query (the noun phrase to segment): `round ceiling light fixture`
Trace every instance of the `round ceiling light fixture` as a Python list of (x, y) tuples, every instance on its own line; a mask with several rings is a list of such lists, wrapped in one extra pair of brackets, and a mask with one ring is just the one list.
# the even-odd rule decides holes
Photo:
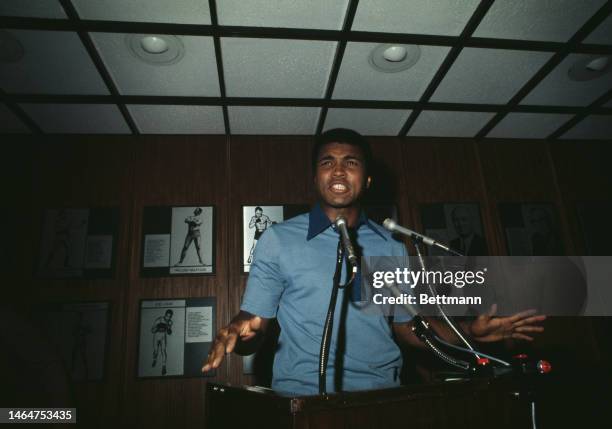
[(403, 71), (408, 69), (418, 62), (421, 52), (419, 46), (415, 45), (406, 45), (380, 44), (371, 53), (369, 59), (370, 64), (378, 71), (390, 73)]
[(173, 35), (156, 35), (134, 34), (129, 34), (126, 38), (126, 43), (131, 53), (139, 59), (149, 64), (156, 65), (168, 65), (175, 64), (181, 60), (185, 53), (185, 49), (181, 39)]
[(407, 51), (405, 47), (401, 46), (391, 46), (383, 51), (383, 56), (385, 60), (393, 62), (399, 62), (405, 59), (407, 55)]
[(151, 54), (160, 54), (167, 51), (169, 47), (167, 42), (163, 38), (156, 36), (146, 36), (141, 39), (141, 47), (147, 52)]
[(8, 31), (4, 30), (0, 30), (0, 63), (13, 63), (17, 62), (22, 59), (25, 53), (24, 48), (22, 44), (13, 34)]
[(612, 57), (608, 56), (588, 56), (582, 58), (574, 63), (568, 70), (568, 75), (571, 80), (578, 81), (584, 81), (596, 79), (609, 72), (612, 70)]

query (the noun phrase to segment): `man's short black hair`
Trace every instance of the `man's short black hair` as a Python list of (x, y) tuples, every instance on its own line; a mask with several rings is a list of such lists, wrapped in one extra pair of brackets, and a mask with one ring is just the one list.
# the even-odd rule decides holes
[(341, 128), (334, 128), (323, 133), (318, 137), (317, 137), (313, 146), (311, 157), (313, 171), (316, 171), (318, 158), (320, 152), (323, 146), (333, 143), (342, 143), (359, 147), (362, 152), (364, 159), (366, 175), (369, 174), (369, 169), (372, 163), (372, 154), (370, 146), (367, 140), (359, 133), (353, 130)]

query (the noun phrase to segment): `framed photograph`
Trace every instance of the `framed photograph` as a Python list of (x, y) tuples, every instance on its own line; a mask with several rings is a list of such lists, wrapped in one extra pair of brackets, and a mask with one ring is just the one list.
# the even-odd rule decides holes
[(610, 243), (612, 243), (612, 229), (608, 226), (612, 217), (612, 201), (593, 201), (591, 202), (583, 202), (577, 203), (577, 209), (579, 221), (585, 244), (585, 255), (592, 256), (601, 256), (610, 254)]
[(50, 303), (41, 308), (42, 328), (59, 351), (73, 381), (98, 381), (103, 380), (106, 366), (106, 352), (108, 341), (108, 335), (110, 319), (110, 302), (77, 302), (73, 303)]
[(144, 207), (143, 217), (141, 272), (142, 277), (162, 277), (180, 275), (196, 275), (211, 274), (215, 273), (214, 260), (214, 207), (194, 205), (192, 206), (158, 207)]
[(268, 228), (273, 225), (301, 214), (309, 212), (310, 208), (306, 205), (254, 205), (252, 206), (243, 206), (243, 256), (242, 265), (244, 273), (249, 272), (252, 261), (254, 251), (258, 241)]
[(555, 206), (550, 203), (501, 203), (499, 209), (502, 227), (505, 235), (508, 254), (512, 256), (556, 256), (565, 254), (564, 246), (560, 232), (557, 212)]
[[(466, 256), (485, 256), (489, 254), (478, 203), (440, 203), (421, 206), (421, 217), (424, 234), (440, 242), (448, 245), (453, 249)], [(430, 256), (447, 255), (443, 250), (435, 248), (428, 248), (427, 251)]]
[(215, 320), (216, 314), (216, 301), (214, 297), (204, 298), (172, 299), (162, 300), (142, 300), (140, 306), (140, 318), (137, 374), (138, 378), (163, 377), (200, 377), (202, 364), (208, 353), (216, 332)]
[(38, 277), (49, 278), (83, 277), (90, 278), (107, 278), (113, 276), (115, 265), (115, 258), (119, 220), (119, 213), (118, 208), (62, 208), (58, 209), (48, 209), (44, 211), (37, 269)]

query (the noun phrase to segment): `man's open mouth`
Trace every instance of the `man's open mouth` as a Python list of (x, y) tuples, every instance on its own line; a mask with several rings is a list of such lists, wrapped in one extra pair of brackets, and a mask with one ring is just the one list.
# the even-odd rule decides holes
[(334, 193), (344, 193), (348, 192), (349, 188), (345, 184), (341, 183), (334, 183), (330, 186), (330, 190)]

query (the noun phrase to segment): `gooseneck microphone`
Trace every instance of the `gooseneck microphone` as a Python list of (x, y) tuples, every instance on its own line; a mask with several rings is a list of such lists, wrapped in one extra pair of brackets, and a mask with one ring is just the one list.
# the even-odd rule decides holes
[(394, 233), (398, 233), (409, 237), (419, 242), (423, 242), (424, 244), (432, 247), (436, 247), (454, 255), (459, 256), (464, 256), (446, 245), (436, 241), (432, 238), (423, 235), (404, 227), (397, 224), (394, 220), (388, 218), (383, 221), (384, 228)]
[(348, 232), (347, 222), (345, 216), (339, 215), (336, 219), (334, 223), (341, 236), (342, 245), (346, 254), (346, 257), (354, 272), (357, 270), (358, 262), (358, 258), (356, 253), (352, 242)]

